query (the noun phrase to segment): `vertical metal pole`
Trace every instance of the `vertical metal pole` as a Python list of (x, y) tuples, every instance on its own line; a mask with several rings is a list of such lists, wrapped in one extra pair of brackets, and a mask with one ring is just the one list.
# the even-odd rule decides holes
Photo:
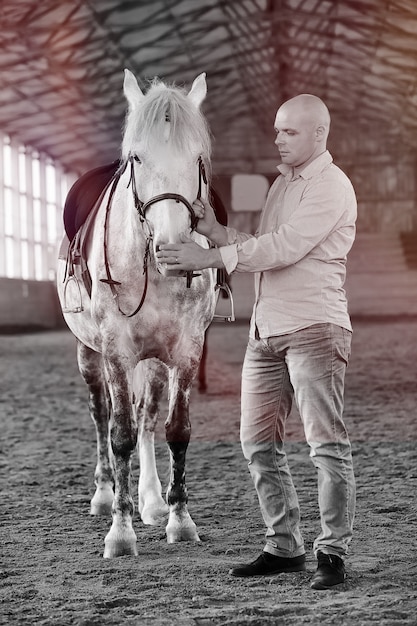
[(17, 142), (13, 139), (11, 141), (11, 181), (12, 203), (13, 245), (13, 277), (17, 278), (21, 278), (22, 274), (22, 261), (21, 238), (20, 202), (20, 195), (19, 191), (20, 187), (19, 182), (19, 147)]
[(5, 209), (4, 186), (4, 135), (0, 132), (0, 276), (6, 276), (6, 252), (5, 229)]
[(56, 213), (56, 219), (55, 242), (55, 251), (54, 258), (55, 262), (54, 267), (55, 269), (58, 256), (59, 248), (61, 241), (63, 237), (64, 230), (63, 221), (63, 208), (62, 204), (63, 190), (63, 180), (64, 178), (62, 168), (60, 165), (55, 164), (56, 204), (55, 203)]
[(47, 203), (46, 199), (47, 195), (46, 184), (46, 162), (45, 155), (41, 154), (39, 155), (40, 169), (40, 213), (41, 221), (40, 225), (41, 231), (41, 269), (40, 278), (44, 280), (48, 279), (48, 232), (47, 209)]
[(27, 214), (27, 228), (28, 250), (28, 277), (33, 280), (36, 276), (35, 267), (36, 269), (35, 254), (35, 240), (34, 217), (34, 196), (33, 185), (32, 152), (30, 148), (26, 146), (25, 155), (26, 190)]

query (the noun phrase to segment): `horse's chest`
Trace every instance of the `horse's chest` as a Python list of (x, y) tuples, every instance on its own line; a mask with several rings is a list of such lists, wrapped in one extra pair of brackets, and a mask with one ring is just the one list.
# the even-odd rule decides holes
[(198, 350), (199, 341), (195, 338), (168, 327), (159, 326), (156, 328), (151, 328), (149, 332), (138, 332), (132, 339), (132, 350), (135, 354), (138, 361), (152, 358), (156, 358), (168, 365), (178, 364), (183, 361), (185, 355), (188, 358)]
[(204, 324), (202, 323), (201, 316), (194, 314), (192, 310), (183, 310), (179, 312), (172, 307), (162, 307), (155, 309), (150, 313), (143, 326), (144, 336), (148, 341), (163, 342), (170, 338), (174, 340), (184, 335), (198, 335), (204, 331)]
[(135, 352), (139, 359), (153, 358), (155, 357), (167, 363), (177, 359), (181, 354), (194, 353), (203, 342), (205, 327), (201, 322), (201, 318), (194, 316), (187, 312), (183, 312), (181, 316), (175, 315), (173, 310), (161, 308), (151, 310), (148, 306), (134, 324), (128, 328), (129, 339)]
[[(181, 360), (186, 354), (195, 355), (200, 350), (204, 340), (204, 334), (213, 312), (209, 286), (203, 285), (201, 290), (193, 289), (185, 289), (185, 283), (165, 281), (156, 287), (150, 281), (144, 300), (138, 311), (129, 318), (116, 311), (116, 318), (109, 313), (115, 310), (114, 303), (108, 300), (96, 312), (101, 319), (97, 323), (107, 331), (101, 334), (108, 337), (110, 332), (113, 338), (109, 342), (119, 354), (133, 355), (136, 361), (155, 357), (168, 364)], [(119, 291), (119, 306), (126, 312), (134, 311), (137, 306), (137, 294), (133, 288), (127, 289), (124, 285)]]

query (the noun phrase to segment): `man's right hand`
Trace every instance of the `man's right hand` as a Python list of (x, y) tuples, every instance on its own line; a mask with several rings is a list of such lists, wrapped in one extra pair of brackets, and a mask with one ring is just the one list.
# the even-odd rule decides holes
[(196, 215), (199, 219), (195, 230), (209, 239), (217, 245), (227, 245), (227, 236), (225, 228), (217, 221), (214, 210), (207, 200), (200, 198), (193, 203), (193, 208)]

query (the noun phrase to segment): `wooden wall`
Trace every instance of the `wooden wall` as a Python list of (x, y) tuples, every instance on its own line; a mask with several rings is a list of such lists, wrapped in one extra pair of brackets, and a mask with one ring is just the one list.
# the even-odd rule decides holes
[[(334, 154), (334, 161), (350, 178), (354, 186), (358, 202), (358, 217), (357, 224), (358, 232), (371, 233), (397, 234), (404, 232), (417, 231), (417, 160), (413, 154), (405, 154), (397, 160), (390, 154), (383, 153), (379, 155), (364, 155), (352, 161), (344, 155), (339, 158)], [(229, 224), (245, 232), (254, 232), (259, 219), (259, 211), (248, 212), (231, 211), (230, 177), (222, 176), (217, 176), (214, 181), (229, 212)], [(275, 174), (268, 173), (264, 174), (270, 183), (274, 180)]]
[(22, 280), (18, 279), (0, 278), (0, 332), (4, 333), (11, 332), (47, 329), (65, 327), (65, 323), (61, 314), (54, 282), (50, 281)]
[(372, 233), (397, 233), (417, 230), (416, 190), (416, 165), (414, 160), (405, 160), (401, 162), (382, 162), (378, 164), (366, 163), (353, 165), (349, 168), (349, 175), (354, 185), (358, 201), (358, 231)]

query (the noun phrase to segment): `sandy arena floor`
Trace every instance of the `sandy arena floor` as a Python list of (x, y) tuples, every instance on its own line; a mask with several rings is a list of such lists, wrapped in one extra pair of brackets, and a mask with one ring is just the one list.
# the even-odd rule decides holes
[[(417, 502), (417, 320), (391, 322), (355, 322), (353, 352), (347, 379), (345, 416), (353, 444), (358, 490), (358, 502), (355, 537), (347, 564), (348, 582), (335, 590), (320, 592), (309, 589), (309, 579), (316, 566), (310, 548), (318, 530), (316, 480), (296, 412), (288, 425), (288, 454), (302, 508), (302, 529), (309, 549), (308, 572), (248, 580), (231, 578), (227, 573), (231, 565), (253, 559), (262, 548), (264, 530), (252, 484), (238, 442), (240, 371), (247, 335), (247, 324), (213, 325), (209, 335), (209, 391), (203, 395), (194, 390), (191, 407), (193, 430), (187, 466), (190, 511), (199, 529), (202, 543), (167, 545), (163, 528), (144, 527), (137, 515), (134, 522), (140, 555), (112, 560), (102, 559), (103, 539), (110, 526), (110, 519), (89, 517), (95, 461), (95, 431), (87, 412), (86, 390), (76, 368), (74, 339), (67, 331), (0, 337), (0, 415), (1, 437), (0, 462), (0, 624), (46, 626), (138, 625), (143, 626), (292, 625), (417, 625)], [(161, 476), (165, 480), (169, 464), (161, 423), (157, 451)], [(133, 483), (136, 489), (139, 468), (135, 460)]]

